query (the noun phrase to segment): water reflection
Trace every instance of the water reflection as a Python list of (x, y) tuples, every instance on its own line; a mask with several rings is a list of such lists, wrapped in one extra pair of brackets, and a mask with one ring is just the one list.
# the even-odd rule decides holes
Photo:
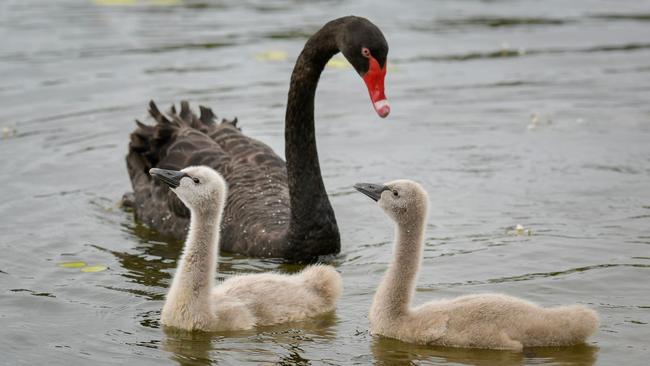
[[(124, 270), (121, 275), (129, 280), (128, 282), (145, 286), (148, 290), (152, 287), (166, 289), (172, 277), (171, 271), (175, 268), (183, 246), (183, 242), (160, 234), (134, 219), (131, 215), (127, 215), (120, 224), (123, 230), (138, 244), (128, 251), (122, 251), (114, 250), (96, 245), (92, 246), (98, 249), (110, 253), (117, 259)], [(217, 271), (217, 280), (224, 280), (230, 274), (254, 273), (275, 270), (283, 272), (294, 272), (300, 270), (301, 266), (283, 265), (278, 261), (270, 260), (257, 260), (234, 254), (220, 253)], [(138, 295), (144, 295), (153, 300), (163, 300), (163, 292), (153, 293), (141, 289), (125, 289), (112, 287), (115, 290), (128, 292)]]
[[(262, 327), (247, 331), (206, 333), (197, 331), (190, 332), (168, 327), (163, 327), (165, 337), (162, 343), (162, 349), (173, 354), (169, 357), (181, 366), (210, 365), (221, 360), (228, 361), (231, 357), (240, 362), (246, 361), (260, 363), (270, 363), (284, 365), (306, 365), (311, 363), (305, 356), (303, 346), (311, 343), (332, 341), (336, 336), (336, 326), (338, 319), (334, 313), (329, 313), (306, 321), (267, 327)], [(270, 343), (279, 347), (281, 351), (267, 349), (261, 345)], [(247, 343), (252, 346), (242, 349), (238, 345)], [(260, 346), (256, 347), (257, 342)]]
[(182, 366), (211, 365), (210, 351), (212, 351), (212, 341), (218, 339), (218, 337), (209, 333), (201, 332), (190, 332), (164, 327), (165, 338), (162, 345), (162, 349), (173, 354), (169, 358)]
[[(6, 290), (0, 297), (0, 351), (6, 364), (78, 363), (79, 356), (94, 364), (115, 362), (116, 355), (132, 355), (138, 365), (173, 363), (190, 365), (283, 363), (288, 364), (502, 364), (592, 364), (644, 364), (650, 332), (648, 281), (650, 138), (647, 97), (650, 83), (649, 7), (642, 1), (555, 1), (533, 6), (533, 1), (367, 1), (225, 0), (133, 0), (137, 6), (98, 6), (92, 1), (9, 1), (2, 9), (0, 60), (2, 113), (0, 151), (4, 167), (0, 180), (7, 193), (0, 202), (0, 281)], [(328, 20), (344, 14), (364, 15), (380, 25), (391, 45), (388, 85), (395, 110), (389, 121), (376, 121), (357, 77), (347, 69), (327, 68), (317, 95), (317, 133), (323, 173), (342, 233), (343, 253), (332, 260), (346, 282), (333, 325), (292, 325), (235, 335), (167, 335), (159, 324), (160, 310), (183, 243), (160, 236), (115, 207), (115, 202), (130, 186), (123, 159), (134, 118), (146, 116), (145, 102), (153, 97), (166, 105), (184, 98), (239, 116), (248, 135), (266, 142), (278, 152), (283, 152), (283, 114), (291, 68), (308, 35)], [(430, 188), (432, 207), (428, 240), (418, 290), (455, 296), (468, 292), (505, 292), (549, 305), (587, 303), (601, 313), (602, 328), (593, 338), (603, 349), (585, 346), (562, 349), (531, 349), (522, 354), (471, 350), (434, 349), (367, 337), (367, 308), (390, 255), (391, 233), (372, 224), (388, 225), (388, 220), (349, 188), (362, 177), (377, 179), (411, 177)], [(302, 268), (220, 253), (218, 279), (238, 274), (270, 271), (293, 272)], [(109, 271), (90, 273), (59, 269), (54, 262), (70, 253), (111, 267)], [(507, 237), (504, 230), (518, 223), (534, 228), (535, 236)], [(281, 63), (256, 58), (260, 52), (286, 52)], [(530, 129), (532, 115), (553, 120)], [(85, 242), (99, 245), (86, 252)]]
[(418, 364), (422, 360), (443, 362), (458, 363), (466, 365), (485, 366), (498, 365), (502, 366), (532, 364), (591, 365), (595, 364), (597, 357), (598, 347), (586, 344), (569, 347), (551, 347), (527, 348), (521, 353), (517, 352), (458, 348), (430, 347), (410, 344), (395, 340), (381, 337), (373, 337), (371, 349), (377, 365), (393, 365)]

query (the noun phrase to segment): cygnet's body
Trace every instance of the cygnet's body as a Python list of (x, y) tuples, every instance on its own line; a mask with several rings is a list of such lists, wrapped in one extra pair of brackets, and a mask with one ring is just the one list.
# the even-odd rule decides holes
[(355, 188), (378, 202), (380, 206), (396, 223), (396, 239), (393, 260), (376, 292), (369, 314), (371, 333), (412, 343), (445, 346), (515, 350), (520, 351), (523, 347), (546, 346), (563, 346), (583, 343), (598, 327), (598, 318), (596, 312), (581, 305), (575, 305), (545, 308), (524, 300), (500, 294), (480, 294), (430, 302), (415, 308), (410, 307), (421, 258), (428, 203), (428, 195), (419, 184), (406, 180), (397, 180), (384, 185), (366, 184), (356, 184)]
[(232, 277), (215, 287), (215, 278), (220, 222), (227, 192), (226, 184), (222, 177), (212, 169), (204, 166), (196, 166), (178, 171), (151, 169), (149, 173), (169, 185), (191, 212), (190, 228), (179, 264), (162, 310), (161, 320), (162, 324), (188, 330), (217, 331), (242, 330), (260, 326), (300, 320), (334, 310), (341, 291), (341, 277), (331, 266), (319, 265), (312, 266), (295, 275), (287, 275), (270, 273)]

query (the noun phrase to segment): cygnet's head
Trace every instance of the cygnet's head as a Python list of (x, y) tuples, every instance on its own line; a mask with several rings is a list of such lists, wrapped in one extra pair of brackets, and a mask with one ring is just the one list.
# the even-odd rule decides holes
[(150, 169), (150, 175), (160, 180), (168, 185), (171, 189), (188, 208), (193, 209), (219, 209), (223, 208), (227, 195), (227, 184), (221, 175), (211, 168), (206, 166), (190, 166), (179, 171), (154, 168)]
[(354, 185), (355, 189), (378, 202), (379, 206), (397, 223), (406, 224), (421, 222), (426, 219), (428, 200), (428, 195), (421, 185), (413, 181), (407, 180), (396, 180), (383, 184), (359, 183)]

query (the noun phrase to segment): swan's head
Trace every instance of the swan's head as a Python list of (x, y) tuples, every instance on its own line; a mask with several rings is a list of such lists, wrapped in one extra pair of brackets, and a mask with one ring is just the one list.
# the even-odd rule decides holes
[(377, 202), (382, 209), (396, 222), (404, 224), (415, 222), (419, 222), (426, 218), (428, 202), (428, 195), (421, 185), (415, 182), (408, 180), (397, 180), (382, 184), (361, 183), (355, 184), (354, 188)]
[(373, 106), (380, 117), (385, 118), (390, 112), (390, 107), (385, 95), (384, 86), (384, 82), (387, 66), (388, 45), (382, 33), (377, 26), (366, 19), (358, 17), (351, 16), (344, 18), (345, 22), (343, 23), (344, 31), (340, 33), (337, 42), (342, 53), (363, 79), (368, 89)]
[(204, 166), (191, 166), (178, 171), (153, 168), (149, 171), (150, 175), (167, 184), (171, 189), (188, 208), (193, 209), (215, 209), (219, 210), (223, 208), (227, 194), (227, 184), (221, 175), (211, 168)]

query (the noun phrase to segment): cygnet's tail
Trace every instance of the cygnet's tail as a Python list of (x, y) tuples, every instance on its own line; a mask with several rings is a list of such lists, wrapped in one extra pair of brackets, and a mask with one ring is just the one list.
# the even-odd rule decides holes
[(313, 265), (305, 268), (300, 274), (300, 276), (306, 285), (321, 297), (327, 308), (332, 310), (334, 309), (342, 291), (342, 280), (340, 275), (332, 266), (326, 265)]
[[(583, 343), (596, 331), (599, 325), (599, 317), (595, 311), (582, 305), (569, 305), (545, 309), (545, 313), (542, 317), (542, 323), (537, 326), (537, 335), (531, 334), (531, 342), (527, 342), (526, 346), (544, 345), (549, 346), (565, 346)], [(536, 344), (535, 338), (543, 344)]]

